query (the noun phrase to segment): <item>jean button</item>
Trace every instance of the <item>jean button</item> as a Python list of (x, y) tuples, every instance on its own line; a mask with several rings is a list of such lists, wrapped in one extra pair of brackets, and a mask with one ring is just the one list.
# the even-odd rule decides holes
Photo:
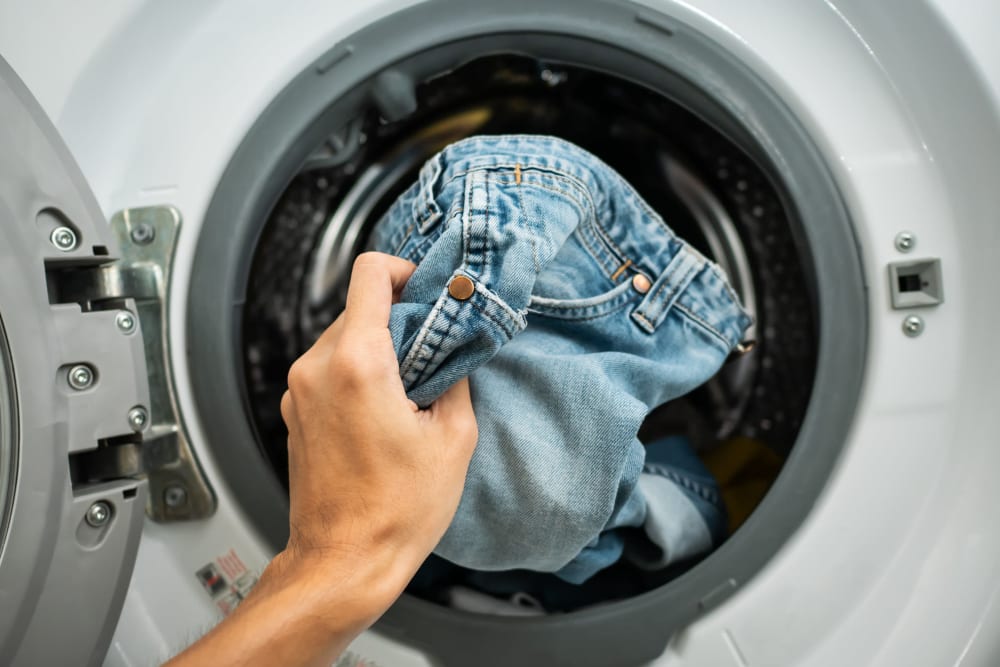
[(641, 294), (647, 293), (651, 287), (651, 282), (647, 277), (641, 274), (635, 274), (632, 279), (632, 285), (635, 290)]
[(475, 287), (471, 279), (463, 275), (458, 275), (452, 279), (448, 286), (449, 295), (454, 298), (461, 301), (469, 299), (475, 291)]

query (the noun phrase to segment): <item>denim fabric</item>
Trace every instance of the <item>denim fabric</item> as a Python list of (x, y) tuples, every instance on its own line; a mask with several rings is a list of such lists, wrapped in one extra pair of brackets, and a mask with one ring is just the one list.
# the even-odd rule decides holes
[[(481, 136), (454, 143), (423, 165), (418, 181), (398, 199), (375, 229), (372, 247), (419, 264), (392, 312), (389, 326), (408, 396), (424, 407), (462, 377), (469, 376), (480, 435), (458, 512), (435, 553), (459, 565), (480, 570), (523, 569), (556, 573), (569, 582), (581, 582), (621, 558), (625, 545), (618, 528), (643, 527), (652, 547), (642, 561), (655, 568), (710, 550), (720, 520), (705, 506), (711, 493), (689, 493), (707, 473), (698, 464), (690, 477), (650, 460), (635, 433), (649, 410), (702, 384), (717, 371), (750, 323), (718, 267), (680, 240), (616, 172), (583, 149), (553, 137)], [(455, 279), (475, 286), (469, 299), (455, 298), (449, 288)]]
[[(604, 602), (636, 596), (675, 578), (697, 563), (698, 557), (671, 563), (668, 567), (651, 569), (648, 565), (655, 562), (659, 550), (642, 529), (615, 529), (625, 542), (625, 557), (613, 566), (603, 569), (582, 586), (566, 582), (555, 574), (520, 570), (483, 572), (461, 568), (435, 555), (427, 559), (410, 583), (408, 590), (417, 595), (458, 609), (471, 610), (461, 594), (453, 595), (452, 591), (475, 590), (496, 597), (499, 605), (510, 605), (511, 599), (527, 596), (537, 601), (546, 613), (569, 612)], [(699, 508), (713, 532), (713, 539), (719, 540), (726, 532), (723, 525), (724, 513), (719, 504), (721, 493), (685, 437), (675, 435), (655, 440), (647, 446), (646, 463), (673, 480)], [(512, 610), (499, 607), (491, 613), (511, 614)]]

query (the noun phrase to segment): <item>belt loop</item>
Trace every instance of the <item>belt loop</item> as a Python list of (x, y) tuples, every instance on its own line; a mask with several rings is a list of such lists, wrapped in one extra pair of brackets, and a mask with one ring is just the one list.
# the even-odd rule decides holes
[(419, 193), (413, 204), (413, 217), (417, 221), (419, 230), (423, 234), (427, 234), (442, 217), (442, 213), (435, 200), (437, 182), (443, 171), (443, 152), (439, 152), (422, 167), (419, 176)]
[(665, 318), (676, 299), (684, 291), (704, 265), (704, 259), (688, 250), (687, 246), (683, 245), (657, 278), (639, 305), (632, 313), (633, 320), (648, 333), (653, 333)]

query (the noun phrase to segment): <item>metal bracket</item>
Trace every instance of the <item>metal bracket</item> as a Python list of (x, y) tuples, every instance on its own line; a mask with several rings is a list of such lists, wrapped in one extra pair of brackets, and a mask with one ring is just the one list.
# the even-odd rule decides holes
[[(149, 381), (150, 403), (147, 413), (132, 411), (129, 416), (132, 427), (142, 437), (141, 446), (131, 443), (116, 443), (88, 462), (93, 472), (103, 476), (130, 476), (146, 474), (150, 489), (146, 511), (154, 521), (165, 522), (205, 518), (215, 512), (216, 498), (191, 448), (179, 410), (169, 362), (170, 352), (167, 331), (167, 293), (176, 239), (181, 222), (180, 213), (170, 206), (125, 209), (113, 215), (110, 225), (120, 247), (121, 258), (114, 263), (73, 271), (68, 279), (54, 282), (58, 301), (73, 301), (101, 310), (133, 303), (140, 326)], [(136, 328), (126, 314), (118, 326), (126, 336)]]

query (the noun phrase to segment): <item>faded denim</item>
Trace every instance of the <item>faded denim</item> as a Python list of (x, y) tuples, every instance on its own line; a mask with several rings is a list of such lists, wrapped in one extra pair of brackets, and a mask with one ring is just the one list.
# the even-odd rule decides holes
[[(713, 481), (691, 452), (654, 455), (635, 436), (649, 410), (694, 389), (715, 374), (751, 323), (719, 268), (678, 238), (622, 177), (594, 156), (556, 137), (480, 136), (452, 144), (423, 165), (418, 181), (400, 197), (376, 227), (371, 246), (419, 264), (393, 309), (389, 326), (408, 396), (425, 407), (461, 377), (469, 376), (480, 435), (458, 512), (434, 553), (465, 567), (487, 571), (521, 569), (553, 573), (576, 584), (621, 558), (626, 543), (620, 528), (642, 528), (650, 546), (628, 554), (644, 567), (659, 568), (706, 552), (719, 540), (724, 520)], [(455, 278), (475, 286), (469, 299), (455, 298), (449, 288)]]

